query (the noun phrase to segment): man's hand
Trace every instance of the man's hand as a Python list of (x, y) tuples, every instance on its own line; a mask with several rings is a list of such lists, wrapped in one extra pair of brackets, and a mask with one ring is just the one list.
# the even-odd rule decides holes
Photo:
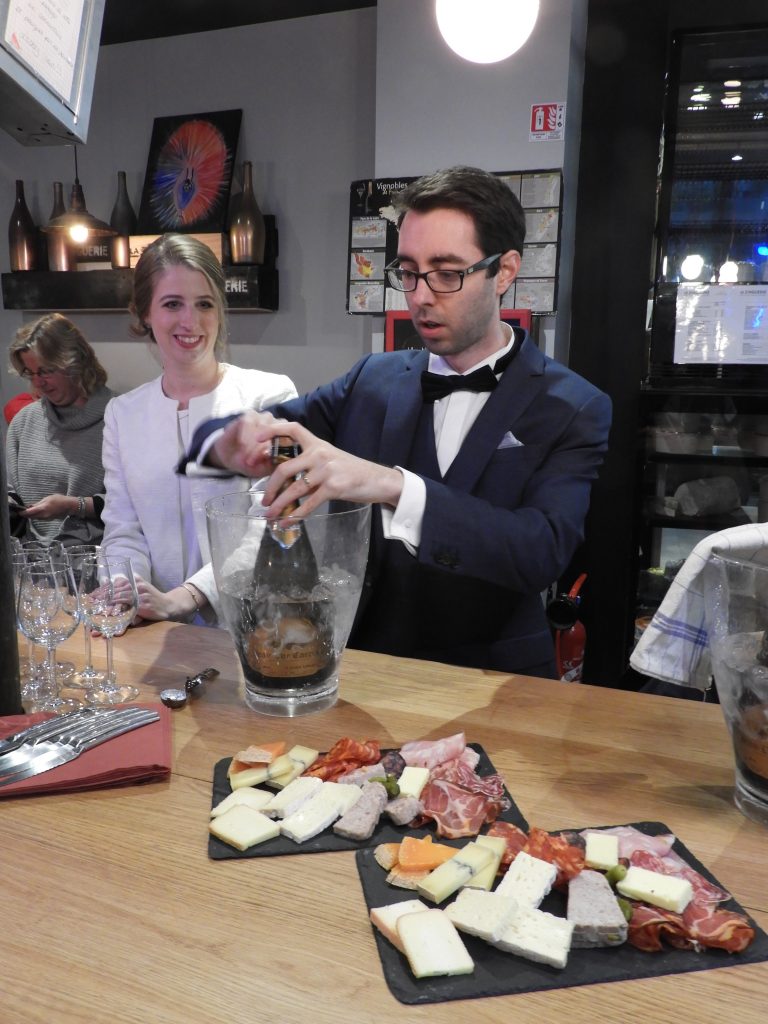
[[(271, 425), (260, 427), (258, 434), (269, 439), (276, 436), (288, 436), (301, 447), (301, 454), (277, 467), (270, 477), (264, 495), (264, 504), (268, 507), (267, 518), (271, 520), (279, 519), (286, 506), (301, 499), (301, 504), (296, 516), (300, 518), (307, 515), (326, 501), (337, 499), (366, 503), (378, 503), (395, 507), (402, 491), (403, 475), (399, 470), (362, 459), (341, 450), (318, 438), (300, 424), (293, 422), (274, 421)], [(279, 493), (287, 482), (286, 490)]]
[(270, 440), (272, 435), (265, 433), (265, 428), (279, 422), (271, 414), (248, 411), (228, 425), (221, 436), (211, 447), (207, 455), (207, 460), (213, 465), (228, 469), (234, 473), (251, 478), (263, 477), (271, 473)]
[(23, 510), (19, 510), (19, 515), (28, 518), (45, 520), (62, 517), (73, 514), (73, 500), (76, 508), (77, 499), (63, 494), (55, 493), (47, 496)]

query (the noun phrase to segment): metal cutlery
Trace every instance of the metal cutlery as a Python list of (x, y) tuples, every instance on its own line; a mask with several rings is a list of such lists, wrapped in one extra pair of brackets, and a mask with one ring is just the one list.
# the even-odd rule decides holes
[(176, 709), (183, 707), (187, 702), (189, 696), (195, 693), (205, 680), (214, 678), (219, 675), (219, 670), (212, 668), (208, 668), (194, 676), (186, 678), (184, 689), (169, 688), (162, 691), (159, 696), (162, 703), (169, 708)]
[(73, 760), (82, 753), (108, 740), (158, 720), (160, 716), (156, 711), (144, 708), (123, 708), (100, 714), (97, 721), (91, 719), (74, 723), (57, 739), (39, 740), (27, 747), (22, 746), (0, 761), (0, 787), (36, 775)]
[(0, 741), (0, 758), (7, 753), (16, 749), (24, 743), (30, 743), (36, 740), (54, 737), (67, 728), (69, 724), (102, 713), (95, 708), (83, 708), (64, 715), (47, 719), (5, 738)]

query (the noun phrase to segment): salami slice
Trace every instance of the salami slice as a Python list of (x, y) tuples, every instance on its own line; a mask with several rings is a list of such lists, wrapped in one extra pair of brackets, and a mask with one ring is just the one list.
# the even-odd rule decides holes
[(564, 832), (553, 835), (540, 828), (532, 827), (529, 832), (528, 840), (524, 848), (529, 855), (553, 864), (559, 869), (553, 887), (561, 887), (571, 878), (579, 874), (585, 866), (585, 840), (575, 832)]
[(502, 856), (499, 869), (501, 873), (505, 872), (516, 856), (524, 847), (528, 840), (527, 834), (515, 824), (501, 820), (496, 820), (487, 831), (487, 836), (502, 837), (506, 843), (506, 849)]
[(355, 769), (380, 762), (380, 746), (377, 740), (370, 740), (362, 742), (345, 737), (336, 742), (328, 752), (320, 756), (303, 774), (320, 778), (324, 781), (335, 781), (342, 776)]

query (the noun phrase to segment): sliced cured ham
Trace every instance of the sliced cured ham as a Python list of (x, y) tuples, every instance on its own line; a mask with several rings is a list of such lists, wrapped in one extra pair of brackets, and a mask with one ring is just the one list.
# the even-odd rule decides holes
[(504, 782), (501, 776), (497, 774), (485, 776), (478, 776), (475, 772), (473, 767), (469, 767), (463, 760), (459, 759), (440, 764), (430, 772), (430, 781), (441, 779), (455, 784), (471, 792), (482, 793), (492, 799), (509, 804), (504, 795)]
[(437, 836), (453, 838), (476, 835), (484, 823), (495, 821), (502, 808), (501, 803), (480, 792), (472, 792), (452, 782), (442, 779), (436, 779), (428, 782), (421, 794), (424, 817), (435, 821)]
[(664, 948), (664, 940), (668, 944), (680, 949), (693, 949), (693, 943), (688, 936), (682, 917), (674, 912), (640, 903), (633, 903), (633, 912), (629, 924), (627, 942), (644, 952), (658, 952)]
[(406, 765), (413, 766), (432, 768), (447, 761), (451, 761), (461, 757), (466, 747), (465, 734), (461, 732), (452, 736), (434, 741), (421, 740), (408, 742), (400, 748), (400, 753)]
[(755, 931), (745, 916), (732, 911), (719, 908), (713, 908), (711, 904), (705, 907), (691, 902), (683, 914), (683, 922), (692, 941), (702, 947), (723, 949), (731, 953), (742, 952), (754, 939)]

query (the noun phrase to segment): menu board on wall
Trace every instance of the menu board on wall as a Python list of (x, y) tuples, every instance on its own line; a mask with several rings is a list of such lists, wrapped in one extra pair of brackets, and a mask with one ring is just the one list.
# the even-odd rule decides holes
[(11, 0), (7, 0), (7, 13), (4, 27), (3, 44), (18, 59), (22, 60), (43, 83), (68, 103), (72, 98), (83, 19), (85, 0)]
[[(347, 311), (351, 314), (382, 314), (390, 310), (406, 310), (405, 294), (389, 287), (383, 268), (397, 256), (397, 213), (394, 200), (416, 177), (403, 177), (387, 179), (365, 179), (352, 182), (350, 190), (349, 223), (349, 252), (347, 276)], [(562, 201), (562, 173), (558, 170), (496, 172), (521, 201), (526, 216), (526, 239), (520, 271), (516, 280), (503, 296), (502, 305), (509, 308), (530, 309), (532, 313), (541, 315), (555, 312), (556, 304)]]

